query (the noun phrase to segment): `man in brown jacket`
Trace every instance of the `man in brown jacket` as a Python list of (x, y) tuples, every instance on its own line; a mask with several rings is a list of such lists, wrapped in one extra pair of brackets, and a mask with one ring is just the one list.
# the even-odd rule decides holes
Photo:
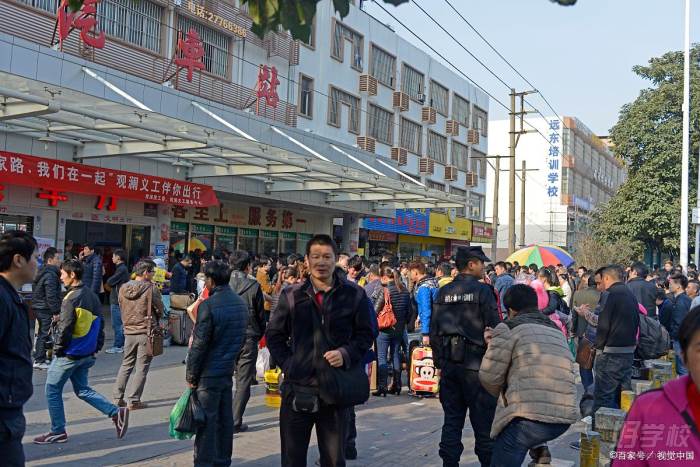
[(126, 387), (132, 371), (136, 368), (134, 385), (128, 397), (130, 410), (145, 408), (146, 404), (141, 401), (141, 397), (152, 357), (147, 354), (147, 333), (149, 326), (149, 318), (151, 321), (150, 326), (158, 326), (158, 321), (163, 315), (164, 308), (161, 295), (158, 289), (152, 281), (155, 271), (155, 265), (152, 261), (144, 260), (136, 264), (134, 269), (135, 279), (128, 282), (120, 288), (118, 297), (124, 328), (125, 340), (123, 358), (117, 377), (113, 393), (115, 404), (121, 407), (126, 405), (124, 398)]
[[(489, 345), (479, 372), (480, 382), (489, 393), (500, 398), (491, 431), (491, 437), (495, 439), (491, 466), (518, 466), (522, 464), (528, 450), (560, 436), (578, 419), (577, 395), (571, 353), (561, 331), (548, 317), (538, 311), (536, 292), (527, 285), (518, 284), (511, 287), (504, 296), (504, 304), (509, 313), (509, 319), (497, 325), (493, 330), (487, 329), (484, 336)], [(539, 452), (531, 452), (533, 459), (543, 459)]]

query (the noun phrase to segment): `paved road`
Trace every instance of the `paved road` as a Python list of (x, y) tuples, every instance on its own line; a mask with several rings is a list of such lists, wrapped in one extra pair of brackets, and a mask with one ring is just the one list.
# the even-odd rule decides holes
[[(169, 440), (167, 422), (170, 409), (184, 389), (184, 367), (181, 362), (185, 354), (184, 347), (169, 347), (163, 356), (157, 357), (152, 365), (144, 395), (149, 408), (132, 412), (128, 434), (123, 440), (117, 440), (112, 422), (75, 396), (69, 383), (64, 394), (69, 442), (59, 445), (39, 446), (31, 444), (32, 437), (50, 430), (43, 389), (46, 371), (34, 371), (35, 394), (26, 405), (27, 433), (23, 443), (29, 466), (56, 466), (87, 467), (125, 465), (146, 466), (186, 466), (192, 464), (192, 441)], [(437, 454), (442, 418), (439, 402), (434, 399), (416, 399), (403, 394), (399, 397), (373, 398), (357, 411), (358, 444), (359, 458), (348, 466), (440, 466), (441, 462)], [(258, 467), (279, 465), (279, 438), (277, 410), (264, 406), (263, 385), (253, 387), (253, 394), (244, 419), (252, 428), (247, 432), (234, 437), (234, 465)], [(91, 382), (94, 388), (111, 399), (111, 392), (121, 355), (100, 354), (91, 375)], [(576, 466), (577, 453), (568, 448), (568, 443), (577, 437), (577, 426), (551, 445), (555, 466)], [(460, 465), (478, 466), (473, 452), (473, 436), (468, 422), (464, 432), (465, 451)], [(317, 456), (317, 449), (310, 449), (309, 465), (313, 466)], [(312, 445), (317, 444), (312, 434)]]

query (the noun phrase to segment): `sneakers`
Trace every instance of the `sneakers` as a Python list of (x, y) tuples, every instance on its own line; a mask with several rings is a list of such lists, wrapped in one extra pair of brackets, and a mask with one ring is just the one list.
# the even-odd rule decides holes
[(532, 462), (528, 465), (544, 465), (551, 464), (551, 460), (552, 460), (550, 452), (547, 446), (540, 446), (536, 448), (528, 450), (531, 458), (532, 458)]
[(50, 432), (48, 433), (37, 437), (33, 439), (34, 444), (43, 445), (58, 443), (65, 443), (68, 439), (67, 432), (57, 433), (52, 433)]
[(112, 417), (117, 433), (118, 438), (120, 439), (124, 437), (128, 429), (129, 409), (125, 407), (119, 407), (116, 415)]
[(46, 362), (36, 362), (33, 364), (33, 368), (36, 369), (42, 370), (46, 370), (48, 369), (50, 365)]
[(130, 403), (128, 407), (130, 411), (131, 410), (135, 410), (144, 409), (148, 407), (149, 406), (145, 403), (140, 401), (135, 401)]
[(123, 347), (112, 347), (104, 351), (109, 354), (114, 354), (123, 353)]
[(345, 459), (348, 460), (356, 460), (358, 455), (356, 447), (352, 446), (350, 446), (345, 448)]

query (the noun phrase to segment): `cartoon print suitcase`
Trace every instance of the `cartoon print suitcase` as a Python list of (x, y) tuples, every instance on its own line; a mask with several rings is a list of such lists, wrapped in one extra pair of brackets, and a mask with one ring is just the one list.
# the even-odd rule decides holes
[(439, 389), (439, 370), (435, 367), (433, 359), (432, 350), (429, 346), (416, 346), (411, 353), (410, 376), (410, 391), (418, 395), (428, 396), (437, 394)]

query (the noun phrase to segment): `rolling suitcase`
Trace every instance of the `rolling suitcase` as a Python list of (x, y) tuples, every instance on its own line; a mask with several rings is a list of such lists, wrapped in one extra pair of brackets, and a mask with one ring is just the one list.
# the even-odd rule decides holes
[(432, 354), (432, 349), (428, 346), (417, 346), (411, 351), (410, 373), (409, 379), (410, 393), (417, 396), (435, 396), (439, 389), (439, 370), (435, 367)]
[(175, 309), (171, 309), (169, 315), (169, 331), (172, 343), (178, 345), (189, 345), (189, 339), (193, 329), (193, 323), (185, 310)]

